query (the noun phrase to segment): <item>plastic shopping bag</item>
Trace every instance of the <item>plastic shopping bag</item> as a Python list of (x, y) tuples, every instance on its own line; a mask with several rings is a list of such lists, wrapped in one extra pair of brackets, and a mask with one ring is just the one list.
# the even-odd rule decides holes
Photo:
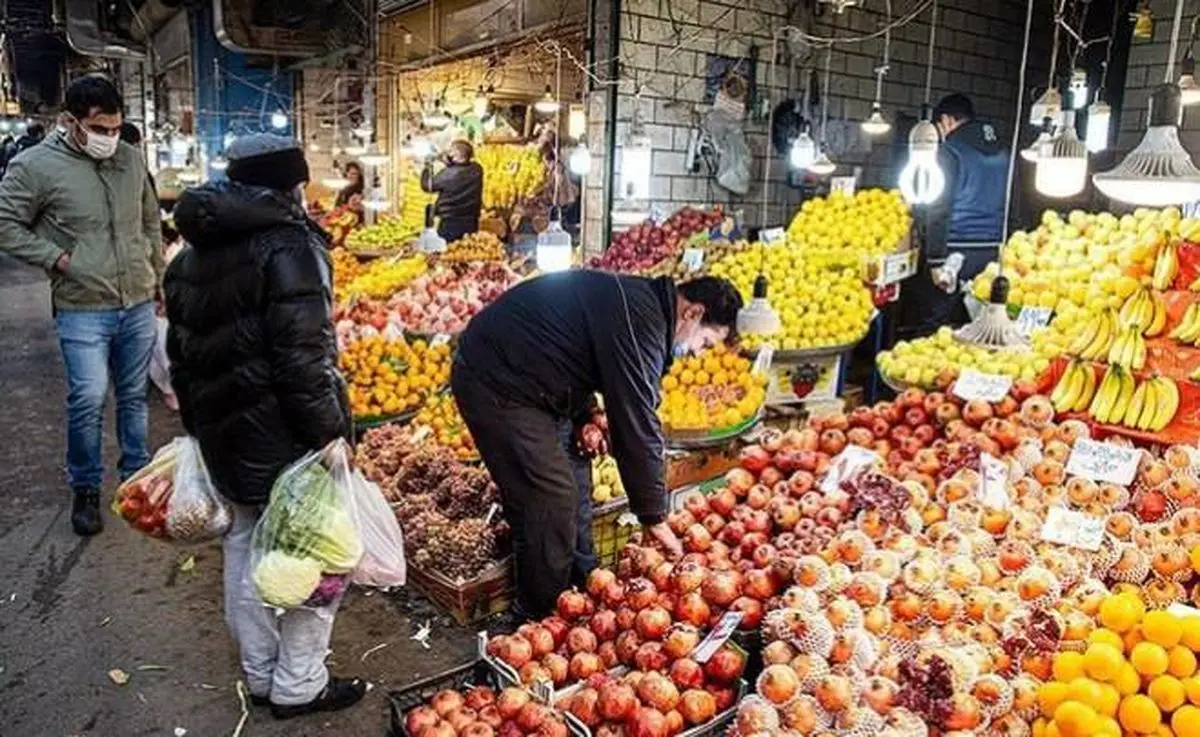
[(167, 318), (159, 316), (156, 320), (156, 341), (152, 352), (149, 373), (151, 380), (164, 395), (174, 394), (170, 376), (170, 365), (166, 347), (168, 327)]
[(395, 515), (377, 485), (367, 480), (356, 468), (350, 476), (351, 496), (364, 550), (362, 560), (351, 576), (352, 582), (361, 585), (382, 588), (405, 585), (406, 569), (402, 532)]
[(232, 520), (230, 508), (213, 486), (196, 440), (190, 437), (179, 437), (159, 449), (149, 464), (140, 470), (118, 487), (112, 506), (113, 511), (136, 529), (148, 535), (181, 543), (195, 543), (218, 538), (228, 530)]
[(319, 452), (309, 453), (283, 471), (272, 487), (269, 503), (256, 525), (251, 538), (251, 579), (257, 594), (267, 605), (284, 609), (307, 608), (323, 611), (339, 600), (352, 573), (363, 557), (363, 545), (350, 492), (351, 486), (350, 452), (348, 444), (339, 439)]

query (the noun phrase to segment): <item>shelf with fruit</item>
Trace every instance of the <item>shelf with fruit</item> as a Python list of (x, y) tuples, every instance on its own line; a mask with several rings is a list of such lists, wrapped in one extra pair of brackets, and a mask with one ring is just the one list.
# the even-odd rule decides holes
[(870, 290), (863, 284), (858, 268), (822, 266), (806, 258), (799, 249), (783, 244), (769, 246), (757, 243), (742, 251), (727, 256), (709, 266), (709, 274), (731, 280), (747, 303), (753, 298), (753, 284), (760, 271), (766, 276), (769, 284), (768, 300), (780, 319), (783, 329), (776, 335), (746, 335), (743, 342), (748, 349), (767, 342), (773, 343), (777, 350), (790, 351), (857, 344), (865, 335), (875, 312)]
[(765, 377), (752, 371), (753, 362), (721, 344), (701, 353), (675, 360), (662, 382), (662, 396), (658, 412), (668, 438), (710, 434), (739, 427), (754, 419), (760, 411), (765, 399)]
[(1054, 381), (1051, 399), (1059, 415), (1085, 418), (1104, 431), (1124, 435), (1151, 442), (1175, 442), (1196, 436), (1200, 429), (1200, 419), (1196, 419), (1196, 410), (1200, 405), (1200, 386), (1151, 372), (1139, 371), (1118, 363), (1107, 366), (1077, 359), (1052, 368)]
[(418, 409), (430, 395), (445, 386), (449, 379), (450, 367), (450, 349), (448, 344), (431, 345), (422, 340), (410, 342), (375, 335), (350, 342), (339, 354), (339, 368), (349, 384), (350, 409), (356, 422), (368, 422), (401, 416)]
[(346, 246), (351, 252), (370, 255), (407, 255), (411, 253), (414, 239), (419, 235), (419, 229), (413, 229), (411, 225), (400, 219), (387, 217), (381, 217), (376, 223), (364, 226), (353, 231), (346, 237)]
[(897, 190), (863, 189), (850, 196), (840, 191), (805, 201), (787, 228), (788, 242), (813, 263), (859, 269), (864, 261), (895, 252), (901, 248), (911, 229), (912, 219), (907, 206)]
[(389, 296), (388, 305), (405, 327), (406, 332), (431, 338), (439, 334), (458, 335), (471, 318), (505, 291), (520, 281), (520, 276), (504, 263), (491, 261), (441, 264), (429, 272), (419, 275), (404, 288)]
[(506, 256), (504, 245), (499, 237), (490, 232), (482, 231), (467, 235), (449, 244), (445, 252), (439, 256), (441, 261), (446, 262), (503, 261)]
[(879, 352), (876, 358), (876, 364), (885, 381), (894, 388), (918, 387), (925, 389), (947, 390), (963, 370), (971, 369), (982, 373), (1007, 376), (1015, 380), (1034, 381), (1050, 367), (1052, 359), (1062, 353), (1058, 343), (1053, 342), (1047, 330), (1035, 331), (1030, 351), (994, 349), (962, 343), (954, 339), (951, 328), (943, 327), (931, 336), (909, 341), (898, 341), (892, 349)]
[(603, 505), (625, 498), (625, 491), (615, 459), (610, 455), (605, 454), (594, 457), (591, 462), (592, 500), (595, 505)]

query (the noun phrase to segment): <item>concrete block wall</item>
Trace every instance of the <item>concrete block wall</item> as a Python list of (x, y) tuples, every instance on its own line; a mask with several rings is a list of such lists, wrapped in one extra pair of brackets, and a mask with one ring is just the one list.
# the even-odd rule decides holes
[[(1140, 142), (1147, 127), (1149, 97), (1154, 88), (1164, 82), (1172, 34), (1175, 5), (1174, 0), (1151, 0), (1150, 8), (1155, 20), (1154, 35), (1151, 42), (1134, 44), (1130, 49), (1124, 94), (1124, 102), (1115, 147), (1121, 153), (1128, 152)], [(1185, 108), (1180, 129), (1180, 141), (1194, 155), (1200, 151), (1200, 107)], [(1179, 61), (1186, 47), (1188, 33), (1197, 9), (1190, 4), (1185, 4), (1179, 46), (1172, 73), (1172, 81), (1179, 81)]]
[[(800, 96), (808, 70), (815, 69), (823, 80), (825, 49), (781, 49), (774, 79), (770, 78), (771, 38), (786, 25), (800, 26), (819, 37), (870, 37), (885, 26), (884, 4), (876, 2), (835, 16), (827, 11), (817, 18), (790, 17), (784, 0), (622, 0), (619, 51), (623, 71), (618, 82), (617, 141), (622, 142), (637, 109), (654, 146), (651, 203), (667, 213), (685, 205), (724, 204), (730, 210), (741, 209), (750, 226), (786, 224), (800, 200), (799, 192), (786, 186), (786, 159), (768, 150), (765, 107), (745, 120), (746, 139), (754, 155), (751, 190), (742, 197), (731, 195), (706, 176), (684, 171), (689, 132), (702, 99), (708, 54), (745, 57), (753, 45), (758, 48), (757, 81), (759, 98), (769, 97), (772, 106), (783, 99)], [(1018, 0), (941, 0), (936, 39), (931, 99), (959, 90), (974, 98), (979, 114), (996, 123), (1003, 138), (1012, 134), (1026, 5)], [(830, 88), (827, 137), (841, 176), (861, 171), (861, 186), (894, 185), (895, 173), (888, 168), (894, 132), (871, 140), (857, 124), (869, 114), (875, 91), (875, 71), (884, 50), (882, 37), (836, 45), (830, 58)], [(927, 13), (892, 32), (890, 69), (882, 88), (883, 113), (893, 122), (899, 112), (916, 117), (924, 97), (929, 27)], [(1050, 19), (1049, 7), (1035, 10), (1034, 40), (1027, 87), (1045, 85)], [(605, 241), (600, 209), (592, 206), (586, 220), (585, 241), (593, 250)], [(600, 205), (604, 187), (597, 172), (588, 181), (587, 196)], [(763, 163), (772, 156), (768, 203), (763, 207)], [(606, 17), (606, 0), (599, 0), (596, 18)], [(594, 106), (588, 112), (594, 126), (602, 117)], [(619, 183), (619, 152), (615, 152), (615, 182)], [(897, 11), (912, 5), (896, 2)], [(810, 112), (820, 119), (820, 108)]]

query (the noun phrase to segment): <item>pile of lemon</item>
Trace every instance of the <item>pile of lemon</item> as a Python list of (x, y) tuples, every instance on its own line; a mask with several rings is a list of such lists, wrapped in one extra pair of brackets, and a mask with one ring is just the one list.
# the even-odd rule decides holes
[(870, 291), (862, 282), (858, 268), (828, 266), (811, 259), (795, 247), (785, 244), (770, 245), (756, 244), (746, 249), (726, 256), (710, 266), (710, 274), (728, 279), (733, 282), (747, 303), (752, 299), (754, 280), (761, 271), (768, 279), (768, 301), (780, 318), (782, 330), (774, 335), (743, 335), (743, 345), (752, 348), (769, 341), (782, 350), (808, 349), (856, 343), (864, 337), (874, 312), (874, 307)]
[(880, 352), (876, 358), (877, 366), (884, 377), (894, 384), (929, 389), (944, 388), (953, 382), (964, 369), (972, 369), (983, 373), (1007, 376), (1014, 380), (1034, 381), (1049, 367), (1051, 358), (1062, 353), (1060, 343), (1048, 341), (1049, 331), (1041, 330), (1034, 333), (1031, 351), (1006, 351), (962, 343), (954, 339), (952, 328), (943, 326), (930, 336), (909, 341), (898, 341), (892, 349)]
[(475, 159), (484, 170), (482, 201), (485, 210), (509, 209), (526, 199), (536, 196), (546, 183), (546, 169), (539, 150), (535, 147), (505, 144), (487, 144), (475, 147)]
[(658, 412), (660, 420), (668, 430), (689, 431), (724, 429), (738, 425), (752, 418), (764, 404), (766, 376), (753, 370), (751, 361), (728, 348), (722, 343), (701, 353), (674, 361), (668, 373), (662, 380), (662, 396)]
[(1200, 734), (1200, 679), (1197, 675), (1197, 654), (1200, 650), (1200, 614), (1181, 617), (1166, 611), (1147, 611), (1134, 586), (1118, 586), (1118, 591), (1103, 600), (1096, 615), (1099, 627), (1089, 634), (1085, 652), (1058, 652), (1053, 662), (1053, 679), (1043, 684), (1037, 692), (1041, 715), (1033, 724), (1032, 737), (1122, 737), (1126, 735), (1159, 735), (1163, 737), (1195, 737)]
[(898, 190), (863, 189), (850, 196), (836, 190), (826, 197), (806, 200), (788, 227), (788, 241), (803, 252), (814, 264), (837, 265), (858, 268), (864, 257), (875, 257), (894, 252), (911, 228), (912, 219), (907, 206)]
[(378, 299), (388, 299), (413, 280), (427, 271), (427, 260), (422, 253), (410, 257), (397, 259), (393, 258), (374, 260), (366, 269), (345, 285), (344, 292), (347, 297), (363, 296)]

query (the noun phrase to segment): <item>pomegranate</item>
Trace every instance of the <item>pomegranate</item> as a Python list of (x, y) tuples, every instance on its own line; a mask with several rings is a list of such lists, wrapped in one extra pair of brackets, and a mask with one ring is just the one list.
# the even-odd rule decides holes
[(453, 711), (446, 715), (445, 720), (454, 730), (457, 733), (461, 734), (466, 727), (476, 721), (477, 717), (477, 713), (473, 710), (466, 707)]
[(761, 623), (765, 612), (763, 602), (759, 599), (743, 596), (738, 598), (729, 606), (729, 611), (739, 611), (743, 614), (738, 628), (748, 631), (757, 629)]
[(457, 737), (457, 734), (452, 726), (447, 721), (440, 721), (435, 724), (425, 729), (422, 733), (422, 737)]
[(706, 627), (710, 618), (711, 610), (708, 603), (700, 591), (691, 591), (680, 596), (674, 609), (675, 618), (682, 622), (688, 623), (696, 627)]
[(639, 683), (636, 692), (643, 704), (650, 706), (661, 712), (673, 710), (679, 701), (680, 695), (677, 687), (670, 679), (658, 673), (648, 673)]
[(613, 681), (599, 689), (599, 709), (601, 717), (606, 721), (613, 722), (624, 722), (632, 715), (637, 706), (637, 701), (634, 689), (623, 683)]
[(717, 707), (716, 700), (712, 694), (703, 690), (693, 688), (683, 692), (680, 698), (679, 710), (687, 724), (696, 725), (706, 723), (715, 717)]
[(686, 493), (683, 502), (683, 509), (689, 513), (696, 520), (703, 519), (710, 511), (708, 502), (703, 494), (698, 491), (693, 491)]
[(589, 727), (593, 728), (598, 727), (602, 720), (599, 708), (599, 692), (593, 688), (582, 688), (571, 697), (568, 708), (571, 714)]
[(666, 718), (662, 713), (652, 708), (643, 707), (637, 709), (626, 725), (627, 737), (668, 737)]
[(726, 488), (732, 492), (736, 498), (744, 498), (750, 489), (756, 482), (755, 476), (744, 468), (736, 468), (729, 471), (725, 476)]
[(440, 721), (440, 717), (437, 711), (430, 706), (418, 706), (410, 711), (405, 718), (405, 724), (408, 734), (412, 737), (418, 737), (427, 729), (434, 726)]
[(625, 599), (626, 591), (624, 584), (617, 582), (613, 582), (606, 587), (602, 595), (603, 604), (611, 609), (615, 609), (621, 606)]
[(603, 664), (598, 655), (592, 652), (579, 652), (572, 656), (570, 661), (568, 670), (570, 678), (574, 680), (583, 680), (603, 670)]
[(600, 600), (606, 588), (617, 580), (615, 573), (607, 569), (601, 568), (597, 568), (592, 570), (587, 579), (586, 589), (593, 599)]
[(671, 617), (669, 612), (661, 607), (655, 605), (642, 610), (638, 613), (635, 624), (635, 628), (640, 637), (646, 640), (661, 640), (666, 634), (668, 629), (671, 625)]
[(494, 704), (496, 697), (495, 692), (490, 688), (486, 686), (477, 686), (469, 689), (466, 693), (464, 699), (464, 704), (466, 707), (477, 711), (487, 705)]
[(701, 632), (694, 626), (684, 622), (680, 622), (671, 627), (663, 643), (663, 649), (671, 659), (679, 659), (688, 656), (698, 645), (701, 639)]
[(565, 684), (567, 682), (569, 674), (569, 663), (566, 657), (557, 653), (549, 653), (541, 661), (542, 666), (550, 676), (550, 680), (557, 686)]
[(575, 589), (571, 589), (560, 594), (556, 603), (557, 614), (569, 622), (587, 615), (592, 603), (581, 593)]
[(771, 454), (759, 445), (752, 444), (745, 447), (739, 453), (738, 461), (741, 468), (746, 470), (756, 475), (762, 472), (771, 462)]
[(643, 578), (634, 578), (627, 586), (625, 598), (625, 602), (635, 610), (641, 610), (653, 604), (657, 596), (657, 590), (649, 579)]
[[(617, 618), (617, 614), (611, 610), (602, 610), (594, 614), (589, 620), (588, 625), (591, 631), (599, 642), (604, 642), (615, 640), (618, 633)], [(572, 647), (568, 641), (568, 649)], [(567, 638), (570, 640), (570, 633)]]
[(666, 667), (669, 659), (665, 652), (663, 652), (661, 642), (644, 642), (638, 649), (634, 657), (634, 663), (639, 670), (645, 672), (659, 671)]
[(738, 597), (741, 583), (740, 575), (732, 571), (710, 571), (705, 577), (701, 592), (705, 600), (718, 607), (727, 607)]
[(563, 619), (555, 614), (545, 618), (541, 622), (541, 626), (550, 632), (553, 638), (556, 648), (562, 645), (565, 641), (566, 635), (571, 626)]
[(599, 656), (603, 665), (606, 670), (616, 667), (621, 663), (616, 650), (615, 643), (611, 641), (601, 643), (597, 651), (597, 655)]
[(774, 664), (766, 667), (760, 675), (757, 682), (757, 690), (759, 694), (770, 702), (778, 706), (786, 703), (796, 696), (800, 690), (800, 681), (795, 672), (788, 664)]
[(712, 512), (724, 518), (728, 518), (737, 503), (737, 497), (731, 489), (727, 487), (721, 489), (710, 496), (708, 502)]
[(484, 723), (489, 725), (495, 730), (500, 728), (504, 720), (495, 704), (490, 704), (479, 709), (479, 720)]
[(536, 659), (540, 658), (554, 650), (556, 646), (554, 637), (549, 629), (543, 626), (537, 624), (528, 626), (528, 629), (523, 633), (525, 638), (529, 643), (531, 648), (532, 658)]
[(641, 644), (641, 641), (636, 632), (631, 629), (622, 632), (617, 638), (615, 642), (615, 646), (618, 658), (623, 663), (627, 665), (632, 664), (636, 653)]
[(702, 666), (695, 661), (685, 657), (678, 659), (670, 666), (669, 677), (680, 689), (699, 688), (704, 685), (705, 678)]
[(433, 708), (439, 716), (444, 719), (451, 713), (464, 707), (464, 698), (459, 692), (452, 690), (444, 690), (435, 694), (430, 703)]
[(535, 661), (530, 661), (518, 670), (518, 677), (521, 683), (528, 686), (540, 681), (552, 681), (552, 675), (548, 669), (540, 663)]
[(741, 676), (745, 666), (745, 659), (740, 653), (730, 647), (723, 647), (712, 655), (704, 667), (705, 674), (710, 680), (723, 685), (733, 684)]
[(567, 649), (570, 654), (576, 654), (582, 652), (594, 652), (598, 646), (597, 636), (589, 629), (583, 626), (578, 626), (571, 629), (568, 633), (566, 640), (566, 645)]
[(501, 717), (507, 720), (515, 719), (523, 707), (530, 702), (531, 696), (525, 691), (521, 689), (513, 687), (509, 687), (502, 690), (497, 698), (496, 705)]
[(518, 726), (526, 732), (532, 732), (537, 730), (545, 721), (551, 717), (551, 713), (549, 709), (541, 704), (534, 702), (527, 702), (520, 710), (515, 719)]
[(713, 540), (711, 532), (702, 524), (697, 523), (690, 526), (685, 533), (682, 541), (684, 545), (685, 550), (689, 552), (706, 552), (711, 548)]

